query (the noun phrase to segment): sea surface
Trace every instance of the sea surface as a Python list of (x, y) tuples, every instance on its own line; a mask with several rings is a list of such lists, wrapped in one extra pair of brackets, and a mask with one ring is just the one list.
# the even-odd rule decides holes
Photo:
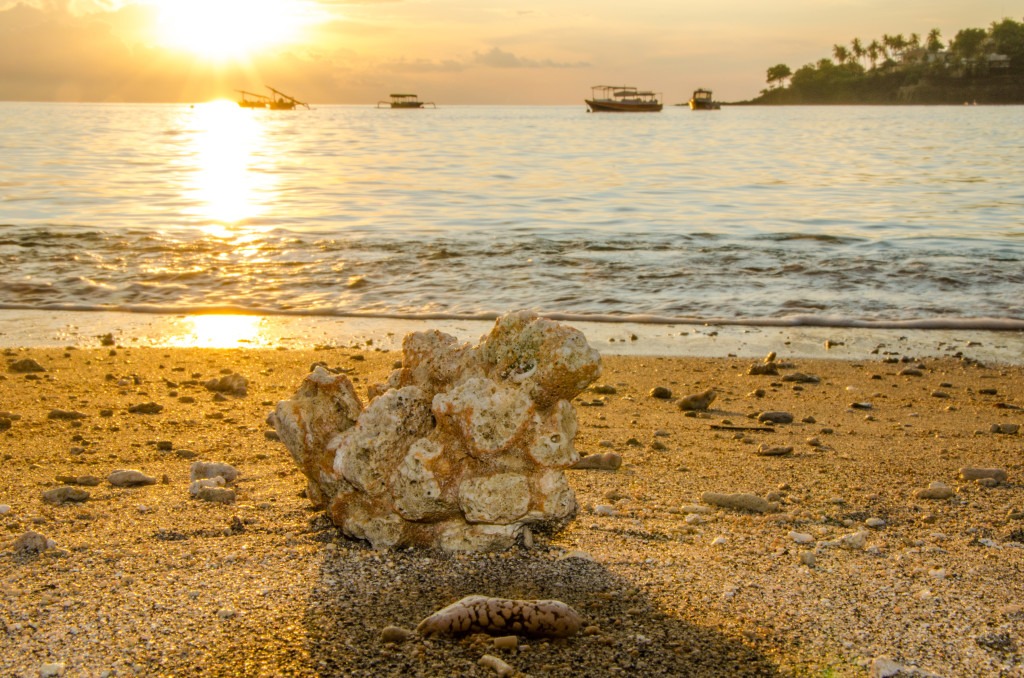
[(211, 309), (307, 316), (484, 319), (519, 307), (576, 319), (832, 326), (1024, 328), (1024, 107), (727, 107), (714, 113), (669, 106), (660, 114), (591, 114), (576, 106), (441, 106), (436, 110), (391, 111), (365, 106), (323, 106), (293, 111), (245, 110), (228, 102), (188, 105), (0, 103), (0, 309), (190, 313)]

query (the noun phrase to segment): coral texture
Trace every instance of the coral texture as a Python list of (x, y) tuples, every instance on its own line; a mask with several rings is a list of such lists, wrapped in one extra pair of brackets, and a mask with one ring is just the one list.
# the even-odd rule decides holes
[(365, 407), (346, 375), (332, 375), (319, 366), (306, 378), (293, 398), (279, 403), (268, 419), (308, 479), (308, 496), (349, 536), (369, 540), (376, 549), (414, 545), (456, 551), (501, 550), (514, 544), (528, 525), (533, 531), (559, 530), (576, 515), (576, 501), (563, 472), (580, 458), (573, 445), (578, 423), (570, 401), (600, 375), (600, 354), (589, 346), (581, 332), (525, 311), (503, 315), (479, 345), (459, 344), (455, 338), (437, 331), (411, 333), (404, 338), (402, 367), (392, 372), (385, 383), (370, 385)]
[(510, 633), (532, 637), (561, 638), (576, 635), (582, 624), (581, 617), (572, 607), (558, 600), (513, 600), (473, 595), (462, 599), (422, 620), (417, 627), (417, 633), (426, 636), (460, 636), (474, 633), (505, 634)]

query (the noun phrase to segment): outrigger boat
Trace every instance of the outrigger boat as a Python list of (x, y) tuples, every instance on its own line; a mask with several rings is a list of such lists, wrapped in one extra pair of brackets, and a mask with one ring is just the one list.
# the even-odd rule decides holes
[(591, 112), (660, 112), (664, 105), (659, 101), (659, 94), (649, 91), (641, 91), (631, 86), (611, 86), (601, 85), (592, 87), (592, 99), (584, 99)]
[(409, 94), (395, 93), (389, 95), (392, 101), (379, 101), (376, 108), (389, 107), (393, 109), (418, 109), (427, 106), (433, 108), (437, 108), (433, 102), (421, 102), (416, 94)]
[(692, 97), (689, 102), (690, 110), (719, 110), (722, 106), (718, 103), (713, 101), (711, 90), (698, 89), (693, 92)]
[(235, 90), (243, 94), (237, 105), (241, 107), (254, 109), (257, 108), (263, 108), (273, 110), (292, 110), (299, 106), (309, 108), (308, 103), (302, 102), (269, 86), (265, 86), (272, 92), (273, 96), (263, 95), (241, 90)]

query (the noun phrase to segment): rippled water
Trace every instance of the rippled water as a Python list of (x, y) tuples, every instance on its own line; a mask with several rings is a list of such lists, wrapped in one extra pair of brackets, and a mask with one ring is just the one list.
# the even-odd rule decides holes
[(251, 111), (231, 105), (131, 105), (0, 103), (0, 307), (184, 311), (210, 307), (232, 307), (264, 312), (477, 317), (518, 308), (600, 317), (634, 315), (736, 320), (767, 318), (787, 322), (1024, 319), (1024, 107), (732, 107), (704, 114), (673, 107), (659, 114), (587, 114), (583, 102), (571, 107), (445, 107), (417, 112), (334, 106), (291, 112)]

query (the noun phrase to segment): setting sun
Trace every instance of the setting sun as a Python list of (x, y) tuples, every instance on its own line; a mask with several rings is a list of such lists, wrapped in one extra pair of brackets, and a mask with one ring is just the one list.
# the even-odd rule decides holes
[(163, 0), (160, 4), (160, 29), (163, 37), (169, 44), (212, 59), (242, 58), (264, 49), (295, 39), (305, 22), (305, 3), (285, 0)]

